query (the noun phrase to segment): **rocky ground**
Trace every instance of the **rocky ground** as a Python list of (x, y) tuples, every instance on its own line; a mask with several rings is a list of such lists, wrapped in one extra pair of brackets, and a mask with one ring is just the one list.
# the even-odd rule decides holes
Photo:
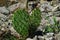
[[(2, 33), (3, 35), (3, 32), (8, 32), (10, 30), (12, 35), (16, 36), (16, 34), (19, 38), (19, 35), (14, 29), (12, 26), (12, 19), (11, 21), (13, 14), (13, 13), (16, 9), (21, 8), (26, 8), (26, 4), (27, 2), (28, 1), (24, 2), (22, 0), (18, 2), (19, 1), (12, 0), (14, 1), (10, 0), (12, 1), (8, 1), (10, 2), (9, 5), (5, 5), (7, 4), (5, 3), (2, 4), (2, 0), (0, 3), (1, 3), (0, 8), (0, 37)], [(50, 24), (54, 24), (53, 20), (52, 19), (55, 14), (57, 21), (59, 21), (60, 23), (60, 3), (57, 3), (52, 5), (52, 3), (50, 2), (45, 1), (44, 3), (40, 3), (40, 1), (37, 5), (37, 8), (38, 6), (41, 11), (42, 15), (42, 19), (40, 24), (42, 24), (36, 29), (39, 30), (44, 30), (44, 29), (46, 25), (47, 23), (48, 25), (48, 21)], [(52, 32), (51, 34), (49, 34), (42, 36), (38, 36), (39, 40), (60, 40), (60, 33), (55, 35), (56, 36), (52, 36)], [(31, 6), (33, 4), (37, 2), (31, 2), (31, 0), (28, 4), (28, 12), (31, 13), (33, 7)], [(28, 40), (37, 40), (37, 36), (36, 35), (33, 39), (29, 38), (26, 39)], [(44, 18), (48, 16), (50, 20), (50, 23), (49, 21)], [(31, 5), (29, 5), (30, 3)], [(11, 5), (11, 3), (12, 3), (12, 4)], [(6, 7), (7, 6), (9, 7)]]
[[(59, 21), (60, 23), (60, 15), (59, 17), (60, 13), (60, 3), (58, 3), (53, 5), (49, 2), (45, 1), (44, 3), (38, 3), (38, 4), (37, 8), (38, 6), (42, 13), (42, 19), (40, 24), (42, 24), (36, 29), (39, 30), (44, 30), (45, 26), (48, 24), (54, 25), (52, 24), (54, 24), (53, 17), (54, 16), (56, 16), (57, 21)], [(27, 40), (54, 40), (60, 40), (60, 35), (59, 37), (60, 33), (59, 34), (51, 35), (54, 33), (47, 33), (46, 35), (42, 36), (38, 36), (38, 39), (37, 38), (37, 36), (36, 36), (32, 39), (31, 38), (27, 38)], [(49, 19), (48, 21), (45, 17), (50, 17), (47, 19)], [(33, 4), (33, 3), (32, 2), (32, 4)], [(49, 22), (49, 20), (50, 20), (50, 21)]]

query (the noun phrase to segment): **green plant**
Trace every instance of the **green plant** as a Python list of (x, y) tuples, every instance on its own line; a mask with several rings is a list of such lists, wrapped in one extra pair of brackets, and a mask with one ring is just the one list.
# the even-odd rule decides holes
[(41, 20), (41, 11), (37, 8), (33, 10), (31, 15), (27, 15), (29, 14), (23, 9), (19, 10), (21, 9), (16, 10), (14, 13), (13, 20), (13, 24), (14, 28), (18, 33), (22, 35), (23, 39), (20, 40), (25, 40), (25, 38), (29, 35), (27, 34), (33, 33), (40, 24)]
[(52, 26), (54, 26), (53, 29), (55, 33), (59, 31), (58, 26), (58, 24), (55, 16), (53, 16), (54, 25)]
[(36, 27), (40, 25), (41, 19), (41, 11), (37, 8), (33, 10), (31, 15), (30, 18), (30, 23), (32, 26), (36, 26)]
[(58, 24), (55, 16), (53, 16), (53, 18), (54, 24), (46, 27), (45, 30), (45, 32), (51, 32), (58, 33), (59, 30), (58, 27), (59, 24)]
[(41, 11), (37, 8), (33, 10), (31, 15), (29, 17), (30, 20), (29, 21), (30, 25), (28, 26), (30, 27), (29, 31), (32, 36), (32, 32), (33, 34), (34, 32), (40, 24), (41, 20)]
[(53, 30), (51, 26), (52, 25), (47, 25), (45, 29), (45, 33), (53, 32)]
[(21, 9), (19, 9), (14, 12), (13, 21), (13, 25), (15, 30), (21, 35), (22, 35), (23, 39), (24, 39), (28, 36), (28, 32), (29, 22), (28, 23), (29, 19), (29, 16), (27, 12), (23, 9), (19, 10)]

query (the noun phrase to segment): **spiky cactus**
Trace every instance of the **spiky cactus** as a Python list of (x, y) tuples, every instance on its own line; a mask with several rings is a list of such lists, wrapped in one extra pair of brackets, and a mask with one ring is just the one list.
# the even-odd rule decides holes
[(20, 10), (19, 8), (18, 10), (14, 12), (13, 21), (13, 25), (15, 30), (21, 35), (22, 35), (23, 39), (25, 39), (28, 35), (28, 29), (29, 25), (28, 20), (29, 22), (29, 16), (27, 12), (23, 9)]
[[(27, 34), (33, 33), (40, 24), (41, 18), (41, 13), (39, 9), (38, 8), (32, 11), (32, 15), (28, 15), (28, 13), (23, 9), (19, 10), (21, 9), (19, 9), (14, 12), (13, 19), (13, 26), (16, 31), (21, 35), (22, 35), (23, 39), (20, 40), (25, 40), (25, 38), (29, 35)], [(7, 38), (9, 40), (18, 40), (16, 38), (11, 35), (9, 35), (7, 36), (6, 34), (5, 38)], [(28, 33), (28, 31), (29, 31), (29, 32)]]
[(41, 21), (41, 11), (37, 8), (33, 10), (31, 16), (30, 17), (30, 21), (31, 19), (30, 24), (33, 26), (39, 26)]
[(33, 10), (32, 13), (29, 17), (30, 21), (30, 27), (29, 25), (30, 28), (29, 30), (30, 32), (29, 36), (31, 33), (31, 36), (40, 24), (41, 20), (41, 11), (37, 8)]

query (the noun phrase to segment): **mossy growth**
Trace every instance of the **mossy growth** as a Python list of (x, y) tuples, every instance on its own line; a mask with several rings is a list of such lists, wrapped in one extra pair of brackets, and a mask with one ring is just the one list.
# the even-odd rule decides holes
[(21, 35), (22, 35), (23, 39), (24, 40), (25, 40), (25, 39), (28, 35), (28, 30), (29, 24), (28, 20), (29, 22), (29, 16), (27, 12), (23, 9), (19, 10), (21, 9), (19, 9), (14, 12), (13, 21), (13, 25), (15, 30)]

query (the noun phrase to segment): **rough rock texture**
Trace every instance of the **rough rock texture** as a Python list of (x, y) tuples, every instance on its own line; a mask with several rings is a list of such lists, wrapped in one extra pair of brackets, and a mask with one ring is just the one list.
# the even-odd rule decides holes
[(0, 7), (0, 13), (7, 14), (9, 14), (9, 9), (8, 11), (6, 7)]

